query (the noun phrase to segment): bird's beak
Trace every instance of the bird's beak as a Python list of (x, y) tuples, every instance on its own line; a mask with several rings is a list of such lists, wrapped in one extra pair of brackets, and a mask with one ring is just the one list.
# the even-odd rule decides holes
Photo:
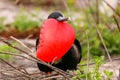
[(61, 16), (56, 19), (61, 22), (68, 21), (70, 19), (66, 17), (61, 17)]

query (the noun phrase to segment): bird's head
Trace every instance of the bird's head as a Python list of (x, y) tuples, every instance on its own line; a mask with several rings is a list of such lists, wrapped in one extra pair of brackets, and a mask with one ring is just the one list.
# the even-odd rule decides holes
[(61, 22), (66, 21), (69, 19), (65, 17), (63, 17), (62, 13), (58, 12), (55, 12), (51, 13), (48, 17), (48, 19), (52, 18), (57, 20)]

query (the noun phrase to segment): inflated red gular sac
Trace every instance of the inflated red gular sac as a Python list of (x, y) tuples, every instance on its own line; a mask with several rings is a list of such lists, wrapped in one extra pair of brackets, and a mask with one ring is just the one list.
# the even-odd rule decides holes
[[(78, 40), (76, 39), (75, 38), (75, 32), (71, 25), (68, 23), (67, 22), (68, 18), (64, 18), (62, 14), (59, 12), (54, 12), (49, 15), (47, 21), (46, 19), (42, 25), (40, 32), (40, 36), (39, 37), (36, 41), (36, 50), (37, 58), (46, 62), (47, 63), (52, 63), (50, 64), (56, 67), (65, 71), (68, 70), (73, 70), (77, 69), (77, 65), (81, 60), (82, 56), (81, 51), (81, 46)], [(47, 73), (48, 72), (54, 71), (53, 70), (46, 66), (39, 63), (37, 63), (39, 70)]]

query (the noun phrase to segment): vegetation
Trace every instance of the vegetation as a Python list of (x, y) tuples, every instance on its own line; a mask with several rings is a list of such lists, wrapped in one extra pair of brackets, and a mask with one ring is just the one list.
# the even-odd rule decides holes
[[(89, 66), (89, 63), (88, 66), (81, 66), (80, 69), (76, 71), (77, 75), (75, 77), (73, 77), (73, 80), (79, 80), (79, 79), (87, 79), (87, 80), (104, 80), (104, 78), (103, 75), (100, 73), (99, 68), (100, 68), (100, 66), (104, 63), (104, 56), (101, 56), (101, 57), (96, 56), (94, 58), (95, 65), (91, 67)], [(110, 79), (113, 76), (113, 72), (107, 70), (104, 70), (104, 73), (106, 75), (107, 78), (106, 78), (106, 80), (110, 80)], [(88, 62), (87, 63), (88, 63)]]
[(12, 24), (17, 30), (21, 32), (25, 31), (30, 30), (36, 27), (39, 27), (39, 22), (34, 20), (32, 20), (32, 16), (28, 15), (24, 13), (21, 13), (17, 15), (15, 20)]
[[(2, 53), (6, 52), (17, 53), (17, 51), (11, 47), (5, 44), (4, 43), (1, 47), (0, 45), (0, 51), (4, 52)], [(0, 54), (0, 58), (7, 59), (11, 59), (13, 57), (10, 55), (4, 54)], [(14, 45), (16, 45), (16, 43), (11, 43)]]

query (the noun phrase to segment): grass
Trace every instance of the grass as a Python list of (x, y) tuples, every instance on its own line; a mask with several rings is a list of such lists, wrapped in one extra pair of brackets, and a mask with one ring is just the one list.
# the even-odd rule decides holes
[[(0, 46), (0, 51), (5, 52), (17, 53), (16, 52), (16, 50), (9, 46), (5, 44), (4, 44)], [(11, 59), (13, 57), (10, 55), (4, 54), (0, 54), (0, 58), (7, 59)], [(12, 43), (15, 45), (17, 43)]]
[(32, 20), (34, 19), (30, 16), (27, 15), (29, 14), (21, 13), (17, 15), (15, 20), (12, 24), (17, 30), (21, 32), (25, 31), (30, 30), (36, 27), (39, 27), (39, 22), (35, 20)]

